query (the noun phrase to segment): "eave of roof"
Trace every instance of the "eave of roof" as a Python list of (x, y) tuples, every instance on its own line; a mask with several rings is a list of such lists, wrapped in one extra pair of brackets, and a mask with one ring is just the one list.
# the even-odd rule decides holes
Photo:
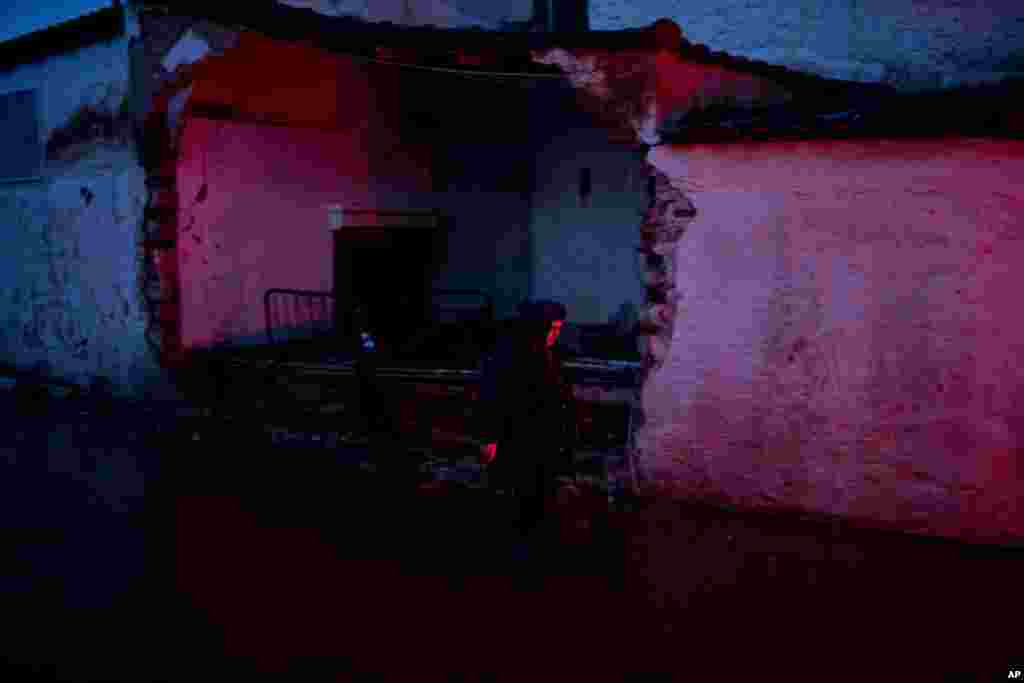
[(852, 92), (845, 98), (795, 100), (790, 104), (756, 109), (712, 108), (691, 112), (662, 133), (663, 144), (700, 144), (765, 141), (883, 138), (989, 137), (1000, 138), (1024, 138), (1024, 117), (1009, 104), (1024, 97), (1024, 79), (1013, 79), (997, 84), (914, 93), (885, 90)]
[[(674, 144), (719, 143), (749, 141), (899, 137), (978, 136), (1021, 137), (1021, 116), (1008, 111), (1007, 102), (1024, 91), (1020, 79), (999, 84), (920, 93), (903, 93), (887, 85), (832, 79), (713, 50), (680, 37), (677, 54), (687, 62), (716, 66), (771, 81), (793, 94), (792, 104), (756, 109), (712, 108), (691, 112), (662, 131), (662, 142)], [(333, 17), (267, 0), (251, 0), (244, 4), (220, 3), (209, 0), (154, 0), (148, 5), (159, 5), (174, 14), (209, 20), (226, 26), (255, 31), (274, 39), (304, 43), (334, 53), (377, 58), (379, 48), (388, 48), (402, 55), (404, 63), (457, 69), (466, 73), (501, 70), (529, 74), (561, 74), (559, 67), (535, 62), (530, 53), (550, 49), (616, 51), (653, 49), (666, 39), (652, 28), (566, 33), (486, 30), (479, 28), (449, 28), (368, 22), (355, 17)], [(487, 55), (478, 65), (466, 65), (465, 53)]]
[[(408, 49), (417, 53), (418, 64), (457, 67), (471, 73), (474, 69), (457, 60), (456, 51), (497, 55), (503, 71), (515, 67), (524, 73), (559, 73), (558, 68), (532, 62), (530, 52), (555, 48), (616, 51), (655, 48), (658, 39), (650, 27), (612, 31), (591, 31), (570, 33), (488, 30), (480, 28), (446, 28), (434, 26), (408, 26), (386, 22), (369, 22), (353, 16), (328, 17), (311, 9), (279, 4), (273, 0), (251, 0), (244, 4), (220, 3), (207, 0), (155, 0), (146, 4), (162, 6), (172, 13), (260, 32), (272, 38), (311, 43), (328, 51), (373, 56), (377, 48)], [(789, 89), (841, 90), (855, 84), (788, 69), (784, 67), (712, 50), (705, 45), (691, 43), (683, 37), (678, 47), (679, 57), (694, 63), (714, 65), (772, 80)], [(495, 71), (494, 62), (477, 67), (481, 70)]]
[(0, 44), (0, 68), (7, 68), (20, 63), (32, 62), (56, 53), (69, 52), (91, 44), (115, 38), (123, 34), (125, 27), (125, 9), (118, 4), (100, 10)]

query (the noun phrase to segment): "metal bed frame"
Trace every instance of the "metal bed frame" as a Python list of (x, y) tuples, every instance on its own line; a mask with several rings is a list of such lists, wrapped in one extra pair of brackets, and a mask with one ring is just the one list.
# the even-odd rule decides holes
[[(267, 291), (264, 296), (267, 341), (270, 346), (279, 346), (285, 339), (281, 330), (305, 328), (313, 339), (337, 339), (343, 332), (338, 320), (334, 320), (335, 296), (333, 292), (282, 288), (274, 288)], [(420, 382), (430, 380), (458, 384), (472, 383), (477, 379), (478, 371), (430, 370), (403, 371), (399, 368), (382, 368), (381, 376), (394, 380)], [(437, 310), (446, 308), (445, 304), (436, 302), (437, 297), (466, 296), (479, 298), (480, 304), (475, 307), (464, 305), (454, 306), (454, 310), (472, 309), (478, 313), (467, 317), (489, 324), (494, 324), (493, 296), (479, 290), (459, 289), (432, 289), (431, 294), (435, 320)], [(633, 424), (633, 409), (627, 408), (624, 452), (630, 487), (636, 493), (638, 482), (638, 475), (634, 461)], [(294, 359), (286, 346), (264, 370), (274, 373), (283, 370), (285, 365)], [(353, 371), (350, 362), (332, 363), (338, 372), (348, 374)], [(588, 365), (586, 358), (570, 364), (584, 370)]]
[[(293, 328), (305, 324), (310, 326), (314, 338), (335, 336), (340, 333), (339, 321), (334, 319), (334, 306), (336, 298), (334, 292), (283, 288), (273, 288), (266, 291), (264, 298), (264, 311), (267, 340), (272, 346), (283, 340), (275, 338), (275, 330), (280, 334), (281, 329), (291, 322)], [(485, 292), (479, 290), (461, 289), (431, 289), (432, 301), (436, 296), (465, 295), (480, 297), (482, 302), (479, 319), (488, 323), (494, 323), (494, 310), (493, 297)], [(431, 303), (434, 309), (444, 307)], [(291, 317), (286, 317), (290, 311)]]

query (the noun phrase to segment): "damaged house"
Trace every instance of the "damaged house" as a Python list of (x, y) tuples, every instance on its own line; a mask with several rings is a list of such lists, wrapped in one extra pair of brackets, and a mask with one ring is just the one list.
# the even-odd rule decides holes
[[(407, 3), (393, 17), (297, 2), (226, 5), (168, 2), (94, 4), (74, 26), (31, 33), (33, 42), (64, 29), (94, 39), (69, 54), (58, 39), (31, 60), (14, 37), (0, 84), (9, 118), (17, 116), (40, 153), (8, 168), (0, 215), (15, 230), (5, 257), (3, 362), (22, 369), (46, 361), (54, 374), (79, 382), (106, 375), (127, 392), (190, 391), (207, 378), (211, 350), (230, 360), (218, 391), (250, 397), (269, 361), (263, 341), (321, 329), (337, 334), (353, 300), (376, 302), (380, 324), (395, 323), (393, 340), (410, 339), (440, 311), (467, 309), (473, 321), (501, 321), (526, 297), (558, 298), (568, 309), (578, 395), (629, 409), (633, 484), (662, 495), (841, 517), (936, 535), (1003, 541), (1024, 537), (1020, 466), (1022, 411), (1012, 299), (1024, 163), (1020, 113), (1009, 108), (1015, 82), (915, 95), (884, 85), (827, 78), (709, 50), (667, 19), (631, 29), (583, 32), (570, 15), (544, 15), (548, 31), (528, 30), (532, 9), (476, 18), (445, 3)], [(387, 370), (418, 391), (470, 396), (483, 341), (451, 337)], [(314, 356), (291, 356), (289, 388), (304, 384), (317, 402), (348, 361), (319, 347)], [(288, 315), (277, 318), (276, 290)]]
[(20, 370), (31, 368), (84, 385), (99, 375), (130, 391), (154, 390), (164, 382), (159, 364), (146, 348), (149, 323), (139, 284), (139, 232), (145, 196), (145, 172), (138, 162), (129, 45), (137, 35), (137, 24), (112, 2), (64, 3), (64, 9), (39, 10), (34, 2), (11, 2), (3, 6), (0, 41), (0, 109), (3, 113), (0, 135), (5, 151), (0, 178), (0, 219), (6, 230), (3, 250), (0, 349), (4, 366)]

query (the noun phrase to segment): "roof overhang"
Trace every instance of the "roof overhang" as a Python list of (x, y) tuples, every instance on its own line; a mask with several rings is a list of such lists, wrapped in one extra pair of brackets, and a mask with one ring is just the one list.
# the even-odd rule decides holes
[(148, 6), (158, 6), (172, 15), (191, 17), (240, 30), (249, 30), (280, 41), (297, 43), (335, 53), (387, 59), (426, 66), (456, 68), (469, 74), (474, 71), (511, 72), (526, 74), (565, 74), (559, 67), (538, 62), (533, 56), (553, 49), (606, 53), (668, 53), (688, 63), (712, 66), (774, 82), (792, 92), (816, 93), (840, 91), (859, 85), (805, 73), (712, 50), (706, 46), (689, 42), (673, 23), (663, 19), (647, 27), (608, 31), (546, 32), (491, 30), (477, 28), (444, 28), (433, 26), (408, 26), (386, 22), (371, 22), (352, 16), (328, 16), (306, 8), (293, 7), (271, 0), (254, 0), (238, 5), (200, 0), (149, 0)]
[(864, 89), (841, 99), (816, 100), (809, 98), (776, 106), (749, 108), (712, 108), (692, 111), (662, 131), (662, 141), (668, 144), (701, 144), (840, 139), (881, 139), (961, 137), (1024, 138), (1024, 117), (1014, 105), (1024, 94), (1024, 79), (1009, 79), (1000, 83), (914, 93)]
[(146, 4), (153, 6), (159, 5), (171, 13), (210, 21), (227, 26), (255, 31), (276, 39), (308, 42), (313, 41), (327, 48), (332, 41), (340, 49), (350, 52), (381, 47), (398, 49), (407, 48), (427, 51), (459, 48), (472, 51), (520, 52), (558, 47), (626, 49), (648, 47), (653, 43), (650, 31), (645, 28), (613, 31), (592, 31), (565, 33), (491, 30), (474, 26), (467, 28), (446, 28), (434, 26), (410, 26), (388, 22), (371, 22), (352, 16), (328, 16), (307, 8), (295, 7), (270, 0), (254, 0), (238, 5), (200, 0), (152, 0)]
[(0, 45), (19, 38), (42, 32), (69, 22), (116, 7), (119, 3), (114, 0), (66, 0), (58, 3), (35, 0), (5, 0), (0, 11)]
[[(125, 11), (118, 0), (82, 0), (65, 4), (60, 9), (35, 9), (39, 6), (49, 6), (36, 0), (8, 0), (2, 18), (7, 24), (0, 32), (0, 67), (31, 61), (58, 52), (65, 52), (122, 35), (125, 29)], [(17, 13), (24, 9), (24, 14)]]
[[(437, 67), (454, 67), (463, 72), (504, 70), (522, 73), (565, 74), (565, 70), (537, 59), (537, 54), (556, 49), (584, 56), (622, 54), (639, 51), (669, 56), (656, 62), (706, 65), (774, 84), (793, 96), (788, 104), (724, 110), (714, 107), (662, 122), (661, 140), (675, 143), (728, 142), (750, 140), (976, 134), (1002, 136), (1020, 136), (1020, 116), (1008, 108), (1006, 93), (1019, 90), (1019, 82), (988, 88), (962, 88), (945, 92), (902, 95), (889, 85), (830, 79), (715, 51), (682, 38), (677, 27), (663, 20), (642, 29), (570, 33), (509, 31), (373, 23), (351, 16), (327, 16), (307, 8), (292, 7), (272, 0), (251, 0), (243, 5), (199, 0), (151, 0), (148, 5), (159, 5), (174, 15), (187, 16), (334, 53), (394, 59), (403, 63)], [(477, 54), (480, 59), (465, 61), (465, 54)], [(666, 71), (660, 79), (672, 81), (672, 74)]]

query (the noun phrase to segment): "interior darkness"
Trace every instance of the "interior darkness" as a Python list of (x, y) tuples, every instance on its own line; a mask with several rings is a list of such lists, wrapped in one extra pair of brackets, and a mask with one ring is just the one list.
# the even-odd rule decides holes
[(422, 323), (428, 303), (430, 264), (422, 255), (432, 253), (435, 235), (432, 229), (406, 228), (395, 228), (369, 232), (365, 236), (351, 237), (344, 231), (335, 238), (335, 272), (336, 290), (345, 294), (350, 302), (362, 302), (369, 308), (369, 326), (376, 331), (381, 341), (392, 347), (397, 345)]

